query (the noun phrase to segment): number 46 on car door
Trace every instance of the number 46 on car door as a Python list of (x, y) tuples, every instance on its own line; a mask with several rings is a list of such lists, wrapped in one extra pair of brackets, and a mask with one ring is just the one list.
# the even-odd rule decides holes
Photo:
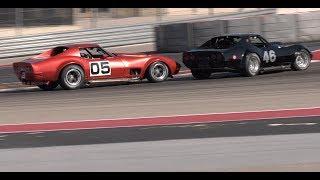
[(264, 51), (263, 60), (264, 61), (267, 63), (269, 63), (269, 60), (271, 62), (275, 62), (276, 58), (276, 56), (275, 51), (271, 50), (269, 51)]

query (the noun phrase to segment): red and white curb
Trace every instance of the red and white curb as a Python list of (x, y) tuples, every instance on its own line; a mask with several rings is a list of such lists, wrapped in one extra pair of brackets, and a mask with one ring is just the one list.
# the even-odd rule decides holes
[(313, 107), (311, 108), (285, 109), (277, 110), (254, 111), (242, 112), (217, 113), (209, 114), (202, 114), (180, 115), (171, 116), (149, 117), (132, 118), (114, 119), (85, 120), (74, 121), (52, 122), (37, 123), (15, 124), (10, 124), (0, 125), (0, 133), (38, 132), (52, 131), (71, 130), (95, 129), (108, 128), (135, 127), (153, 126), (170, 125), (187, 124), (206, 123), (219, 122), (242, 121), (265, 120), (277, 119), (286, 118), (305, 117), (320, 116), (320, 107)]

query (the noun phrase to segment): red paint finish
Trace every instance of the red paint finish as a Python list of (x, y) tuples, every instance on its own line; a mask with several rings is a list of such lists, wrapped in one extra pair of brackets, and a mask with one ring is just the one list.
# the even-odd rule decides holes
[(315, 60), (320, 60), (320, 50), (315, 50), (317, 51), (313, 51), (312, 54), (312, 59)]
[[(44, 84), (50, 81), (58, 81), (60, 73), (65, 66), (72, 64), (79, 65), (84, 71), (86, 80), (106, 79), (129, 78), (133, 78), (138, 77), (143, 79), (148, 66), (154, 62), (159, 61), (164, 62), (168, 67), (172, 76), (178, 73), (180, 69), (180, 65), (175, 61), (169, 57), (158, 55), (149, 55), (140, 53), (134, 54), (114, 54), (107, 52), (110, 55), (104, 57), (89, 59), (80, 56), (80, 48), (99, 47), (97, 44), (75, 44), (73, 45), (63, 46), (67, 49), (56, 55), (52, 55), (54, 48), (44, 52), (41, 54), (20, 62), (13, 63), (13, 67), (16, 75), (21, 82), (22, 80), (27, 84)], [(90, 76), (90, 70), (89, 63), (95, 61), (109, 61), (109, 65), (111, 68), (111, 75)], [(132, 69), (140, 69), (140, 75), (135, 75), (129, 72)], [(25, 79), (21, 77), (25, 75)]]
[(20, 124), (4, 125), (0, 125), (0, 133), (32, 132), (41, 131), (50, 131), (67, 130), (88, 129), (111, 128), (128, 127), (151, 126), (165, 125), (184, 124), (219, 122), (237, 121), (250, 120), (272, 119), (283, 118), (301, 117), (316, 116), (320, 116), (320, 107), (315, 108), (301, 109), (276, 110), (268, 111), (244, 112), (229, 113), (213, 114), (191, 115), (172, 116), (164, 117), (131, 118), (133, 119), (116, 119), (94, 120), (79, 121), (57, 122), (38, 123), (28, 124)]

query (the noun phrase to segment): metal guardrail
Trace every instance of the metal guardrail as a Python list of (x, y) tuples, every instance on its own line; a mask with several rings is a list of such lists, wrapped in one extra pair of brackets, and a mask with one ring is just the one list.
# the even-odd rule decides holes
[[(160, 23), (151, 23), (147, 24), (144, 24), (132, 26), (105, 28), (100, 28), (85, 30), (79, 30), (57, 33), (52, 33), (40, 35), (36, 35), (8, 38), (0, 38), (0, 58), (7, 58), (39, 54), (45, 50), (56, 46), (75, 43), (96, 43), (105, 48), (111, 47), (131, 45), (135, 44), (154, 43), (156, 39), (155, 38), (154, 26), (158, 25)], [(237, 13), (225, 15), (195, 17), (187, 19), (162, 21), (161, 24), (172, 23), (176, 23), (200, 21), (204, 21), (218, 19), (224, 19), (237, 18), (267, 14), (272, 14), (276, 13), (276, 8), (271, 9)]]
[(246, 11), (234, 13), (224, 14), (218, 14), (213, 16), (211, 15), (202, 15), (195, 17), (186, 19), (176, 20), (162, 21), (161, 23), (157, 23), (162, 25), (167, 24), (180, 23), (193, 22), (210, 21), (217, 20), (222, 20), (235, 19), (248, 17), (252, 16), (252, 17), (261, 15), (276, 14), (277, 10), (277, 8), (271, 8), (267, 9), (250, 11)]
[(14, 38), (0, 39), (0, 58), (8, 58), (12, 57), (32, 55), (41, 53), (45, 50), (56, 46), (77, 43), (96, 43), (104, 47), (109, 47), (122, 46), (136, 44), (150, 43), (155, 41), (155, 37), (153, 27), (152, 25), (138, 25), (140, 26), (125, 27), (121, 28), (97, 29), (88, 30), (76, 31), (61, 33), (48, 34), (37, 36), (27, 36), (18, 38)]

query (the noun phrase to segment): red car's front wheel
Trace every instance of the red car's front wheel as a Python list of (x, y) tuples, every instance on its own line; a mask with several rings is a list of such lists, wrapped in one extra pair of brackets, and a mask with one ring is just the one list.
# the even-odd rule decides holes
[(148, 69), (147, 72), (146, 76), (149, 81), (152, 82), (159, 82), (163, 81), (167, 79), (169, 75), (169, 69), (167, 65), (165, 63), (161, 62), (155, 62), (151, 64)]

